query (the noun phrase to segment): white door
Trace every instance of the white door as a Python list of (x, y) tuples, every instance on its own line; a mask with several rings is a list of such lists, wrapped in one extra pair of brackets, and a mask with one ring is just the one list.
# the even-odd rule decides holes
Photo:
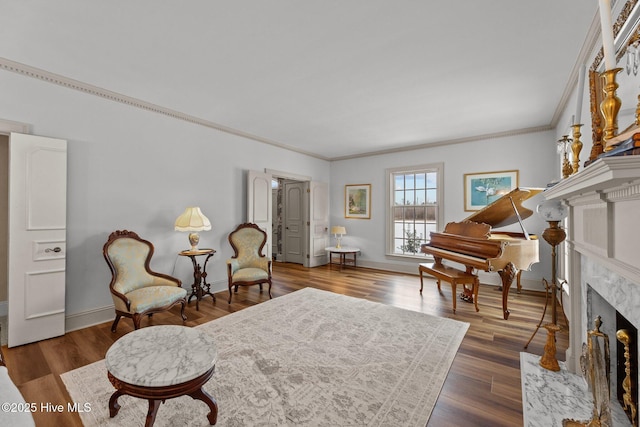
[(301, 182), (286, 182), (284, 186), (284, 195), (285, 199), (284, 206), (284, 240), (283, 245), (284, 257), (284, 261), (292, 263), (305, 264), (305, 234), (306, 230), (305, 223), (304, 195), (305, 191), (305, 183)]
[(272, 191), (271, 187), (272, 175), (268, 173), (264, 173), (256, 171), (248, 171), (247, 182), (247, 222), (256, 224), (267, 233), (267, 240), (263, 252), (270, 260), (272, 257)]
[(328, 260), (325, 248), (329, 246), (329, 234), (328, 230), (329, 224), (329, 195), (328, 184), (324, 183), (311, 181), (307, 183), (309, 189), (308, 193), (309, 197), (309, 247), (308, 252), (309, 254), (308, 267), (312, 267), (327, 264)]
[(65, 330), (65, 269), (66, 247), (66, 197), (67, 143), (63, 140), (11, 133), (9, 141), (9, 230), (8, 283), (8, 345), (11, 347), (57, 336), (63, 335)]

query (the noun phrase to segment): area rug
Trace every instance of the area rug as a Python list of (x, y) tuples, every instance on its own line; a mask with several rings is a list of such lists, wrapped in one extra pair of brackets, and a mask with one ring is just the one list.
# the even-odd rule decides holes
[[(215, 338), (218, 349), (218, 359), (214, 376), (204, 387), (217, 401), (219, 406), (217, 426), (425, 426), (429, 418), (457, 351), (469, 325), (452, 319), (442, 318), (311, 288), (305, 288), (198, 326)], [(89, 404), (91, 411), (80, 413), (84, 426), (126, 426), (143, 425), (148, 406), (147, 401), (127, 396), (119, 397), (120, 411), (114, 418), (109, 418), (108, 401), (114, 390), (108, 379), (103, 360), (60, 375), (73, 401), (79, 405)], [(207, 426), (207, 405), (187, 396), (165, 401), (158, 411), (155, 426)]]

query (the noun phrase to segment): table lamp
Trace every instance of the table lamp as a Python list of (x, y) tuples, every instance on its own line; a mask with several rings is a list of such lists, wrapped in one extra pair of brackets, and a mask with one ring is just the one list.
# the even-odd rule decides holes
[(191, 251), (196, 251), (198, 250), (197, 246), (199, 242), (199, 238), (198, 231), (206, 231), (211, 230), (211, 224), (209, 220), (201, 211), (199, 207), (187, 207), (183, 213), (175, 220), (175, 231), (186, 231), (190, 232), (189, 237), (189, 241), (191, 245)]
[(341, 237), (346, 234), (346, 230), (344, 226), (332, 226), (331, 230), (331, 234), (333, 234), (337, 241), (336, 246), (336, 248), (341, 248)]

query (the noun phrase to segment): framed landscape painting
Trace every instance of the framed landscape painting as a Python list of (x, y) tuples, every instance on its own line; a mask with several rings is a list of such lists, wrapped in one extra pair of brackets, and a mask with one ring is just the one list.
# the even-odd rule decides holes
[(464, 174), (464, 211), (477, 211), (492, 203), (510, 191), (518, 187), (518, 170), (502, 171)]
[(345, 218), (370, 219), (371, 215), (370, 209), (371, 207), (371, 184), (359, 184), (357, 185), (345, 185)]

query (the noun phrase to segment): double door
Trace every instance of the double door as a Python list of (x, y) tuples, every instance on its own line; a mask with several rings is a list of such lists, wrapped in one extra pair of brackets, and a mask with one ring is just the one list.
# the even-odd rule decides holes
[[(284, 224), (284, 236), (287, 261), (298, 262), (310, 267), (326, 264), (327, 260), (325, 249), (329, 241), (328, 227), (329, 221), (328, 185), (324, 183), (308, 181), (285, 184), (284, 196), (287, 200)], [(254, 171), (248, 171), (247, 206), (247, 221), (258, 224), (267, 234), (268, 238), (265, 255), (271, 257), (273, 236), (272, 225), (273, 219), (272, 174)]]

